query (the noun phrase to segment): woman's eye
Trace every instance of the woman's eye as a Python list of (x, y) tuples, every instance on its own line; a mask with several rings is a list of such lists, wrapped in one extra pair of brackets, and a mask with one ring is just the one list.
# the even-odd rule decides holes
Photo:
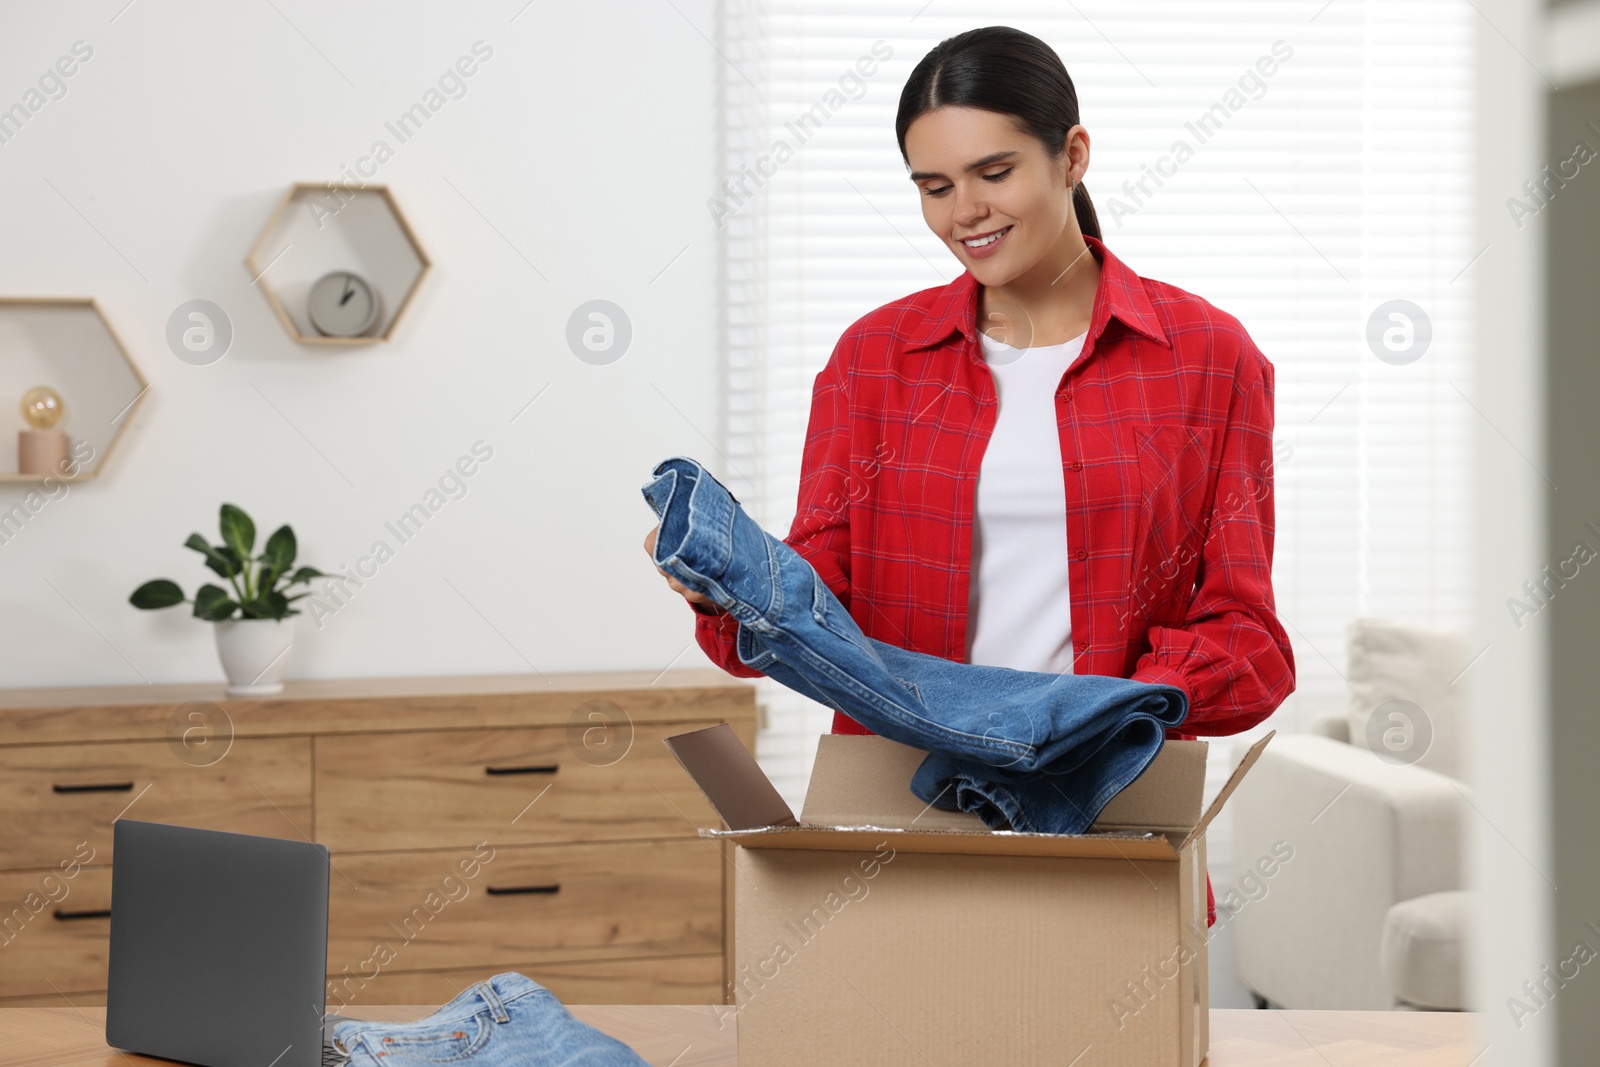
[[(984, 176), (985, 181), (997, 182), (1005, 179), (1015, 168), (1009, 166), (1006, 170)], [(949, 185), (935, 189), (930, 188), (925, 190), (927, 195), (935, 197), (940, 197), (947, 193), (951, 187)]]

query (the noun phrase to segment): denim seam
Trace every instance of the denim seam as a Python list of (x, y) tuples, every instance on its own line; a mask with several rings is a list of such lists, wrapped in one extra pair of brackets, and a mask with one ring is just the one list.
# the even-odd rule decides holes
[[(481, 1019), (490, 1007), (474, 987), (475, 998), (470, 999), (463, 994), (425, 1018), (406, 1023), (370, 1022), (366, 1020), (348, 1020), (368, 1024), (336, 1039), (338, 1045), (354, 1057), (359, 1054), (375, 1059), (375, 1052), (367, 1047), (369, 1035), (401, 1037), (401, 1044), (410, 1041), (401, 1034), (384, 1033), (413, 1026), (419, 1034), (443, 1028), (456, 1029), (476, 1019)], [(549, 991), (537, 986), (530, 986), (508, 995), (503, 994), (497, 989), (492, 990), (502, 1005), (509, 1006), (530, 996)], [(483, 1023), (482, 1030), (485, 1039), (492, 1036), (493, 1028)], [(458, 1011), (447, 1014), (453, 1006)], [(447, 1059), (431, 1062), (451, 1062)], [(377, 1043), (380, 1052), (382, 1042)]]
[[(705, 526), (703, 509), (695, 508), (692, 503), (695, 490), (700, 487), (699, 477), (697, 473), (694, 483), (688, 487), (688, 498), (685, 509), (686, 513), (686, 532), (683, 544), (693, 543), (697, 536), (697, 527)], [(675, 484), (674, 497), (678, 488)]]
[(475, 994), (475, 986), (471, 996), (463, 993), (426, 1016), (406, 1022), (390, 1022), (356, 1019), (343, 1021), (358, 1024), (360, 1028), (352, 1031), (349, 1035), (352, 1040), (368, 1032), (394, 1030), (412, 1027), (423, 1029), (423, 1024), (440, 1025), (450, 1022), (460, 1022), (469, 1021), (484, 1010), (486, 1004)]
[(785, 602), (785, 592), (782, 580), (781, 563), (773, 549), (772, 542), (763, 532), (761, 540), (767, 561), (768, 578), (772, 591), (772, 602), (765, 620), (770, 624), (775, 619), (781, 617)]
[[(1017, 801), (1013, 790), (1001, 783), (981, 780), (969, 772), (959, 772), (957, 777), (963, 780), (966, 790), (976, 794), (1003, 811), (1015, 830), (1037, 833), (1037, 823), (1027, 817), (1025, 810)], [(1143, 774), (1155, 757), (1153, 755), (1128, 773), (1110, 778), (1096, 794), (1083, 814), (1089, 817), (1091, 825), (1110, 800)], [(1150, 720), (1160, 727), (1160, 720), (1151, 715)], [(1080, 807), (1069, 798), (1074, 807)], [(1045, 772), (1055, 775), (1059, 772)]]
[[(736, 651), (744, 664), (763, 671), (778, 662), (792, 670), (792, 666), (780, 658), (765, 641), (746, 630), (741, 632), (740, 638), (736, 640)], [(812, 679), (797, 671), (794, 678), (785, 684), (803, 696), (838, 712), (849, 715), (844, 708)], [(753, 656), (747, 660), (744, 656), (743, 647), (746, 642), (755, 650)]]
[[(761, 641), (754, 631), (741, 625), (735, 639), (735, 649), (742, 663), (757, 670), (764, 670), (777, 662), (778, 656), (765, 642)], [(754, 650), (751, 658), (746, 659), (741, 649), (746, 642)]]
[[(475, 1055), (488, 1043), (494, 1032), (492, 1020), (486, 1016), (489, 1010), (487, 1004), (467, 1017), (437, 1020), (428, 1029), (420, 1029), (417, 1036), (398, 1034), (385, 1034), (379, 1029), (364, 1031), (358, 1036), (367, 1047), (365, 1051), (374, 1058), (384, 1050), (385, 1038), (393, 1038), (387, 1043), (405, 1050), (409, 1058), (425, 1060), (430, 1063), (453, 1063)], [(457, 1028), (475, 1020), (480, 1030), (463, 1051), (449, 1057), (437, 1057), (419, 1054), (420, 1050), (406, 1046), (420, 1045), (426, 1042), (446, 1040), (447, 1031), (450, 1037)]]
[(529, 987), (513, 994), (509, 996), (500, 995), (497, 989), (496, 994), (500, 997), (502, 1004), (509, 1005), (530, 996), (534, 996), (543, 993), (548, 993), (547, 989), (535, 987)]
[(1001, 812), (1010, 824), (1011, 829), (1021, 832), (1036, 832), (1036, 824), (1026, 816), (1017, 802), (1014, 793), (1007, 787), (993, 783), (982, 782), (970, 775), (963, 775), (965, 790), (982, 798)]
[[(930, 734), (953, 738), (980, 748), (985, 744), (1021, 753), (1027, 757), (1037, 752), (1033, 746), (959, 731), (925, 718), (893, 704), (846, 673), (840, 671), (828, 660), (789, 634), (789, 643), (819, 671), (831, 675), (841, 687), (853, 692), (865, 702), (873, 704), (887, 717), (900, 719), (899, 725), (909, 728), (920, 728)], [(904, 719), (914, 720), (920, 727), (911, 727)]]
[(509, 1021), (510, 1016), (497, 990), (494, 990), (492, 979), (477, 984), (472, 989), (489, 1010), (493, 1021), (498, 1025)]
[[(729, 591), (720, 581), (709, 578), (693, 568), (675, 554), (659, 565), (670, 571), (676, 579), (693, 588), (698, 584), (701, 588), (697, 590), (711, 596), (713, 602), (734, 616), (742, 626), (747, 626), (759, 633), (767, 633), (775, 629), (765, 614)], [(775, 596), (781, 605), (781, 590), (775, 582)], [(749, 619), (739, 617), (735, 607), (751, 615)]]

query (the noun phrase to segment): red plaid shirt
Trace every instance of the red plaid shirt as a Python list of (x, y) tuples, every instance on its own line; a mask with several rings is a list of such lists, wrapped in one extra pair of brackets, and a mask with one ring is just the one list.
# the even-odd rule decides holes
[[(1074, 671), (1178, 686), (1191, 700), (1187, 720), (1167, 738), (1238, 734), (1265, 720), (1294, 688), (1294, 654), (1275, 610), (1272, 585), (1274, 368), (1234, 317), (1174, 285), (1139, 277), (1097, 238), (1084, 236), (1101, 269), (1088, 335), (1056, 391), (1067, 521)], [(959, 662), (965, 660), (974, 497), (982, 456), (997, 414), (996, 390), (978, 344), (976, 278), (965, 270), (956, 280), (886, 304), (851, 325), (815, 379), (796, 513), (786, 544), (807, 559), (869, 637)], [(696, 614), (696, 641), (714, 663), (736, 677), (758, 676), (737, 659), (733, 616)], [(833, 733), (871, 732), (836, 711)], [(1215, 918), (1208, 880), (1208, 919)]]

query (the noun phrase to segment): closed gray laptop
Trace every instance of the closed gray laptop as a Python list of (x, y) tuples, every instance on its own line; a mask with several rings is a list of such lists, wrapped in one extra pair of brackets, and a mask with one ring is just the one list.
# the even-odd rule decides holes
[(114, 827), (106, 1039), (109, 1045), (133, 1052), (213, 1067), (320, 1067), (323, 1051), (330, 857), (324, 845), (122, 819)]

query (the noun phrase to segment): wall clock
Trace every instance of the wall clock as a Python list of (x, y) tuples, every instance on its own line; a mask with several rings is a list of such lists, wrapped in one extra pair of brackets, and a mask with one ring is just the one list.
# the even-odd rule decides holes
[(311, 288), (307, 301), (307, 313), (313, 327), (322, 335), (336, 337), (363, 337), (378, 322), (380, 303), (376, 290), (361, 276), (349, 271), (340, 270), (323, 275)]

